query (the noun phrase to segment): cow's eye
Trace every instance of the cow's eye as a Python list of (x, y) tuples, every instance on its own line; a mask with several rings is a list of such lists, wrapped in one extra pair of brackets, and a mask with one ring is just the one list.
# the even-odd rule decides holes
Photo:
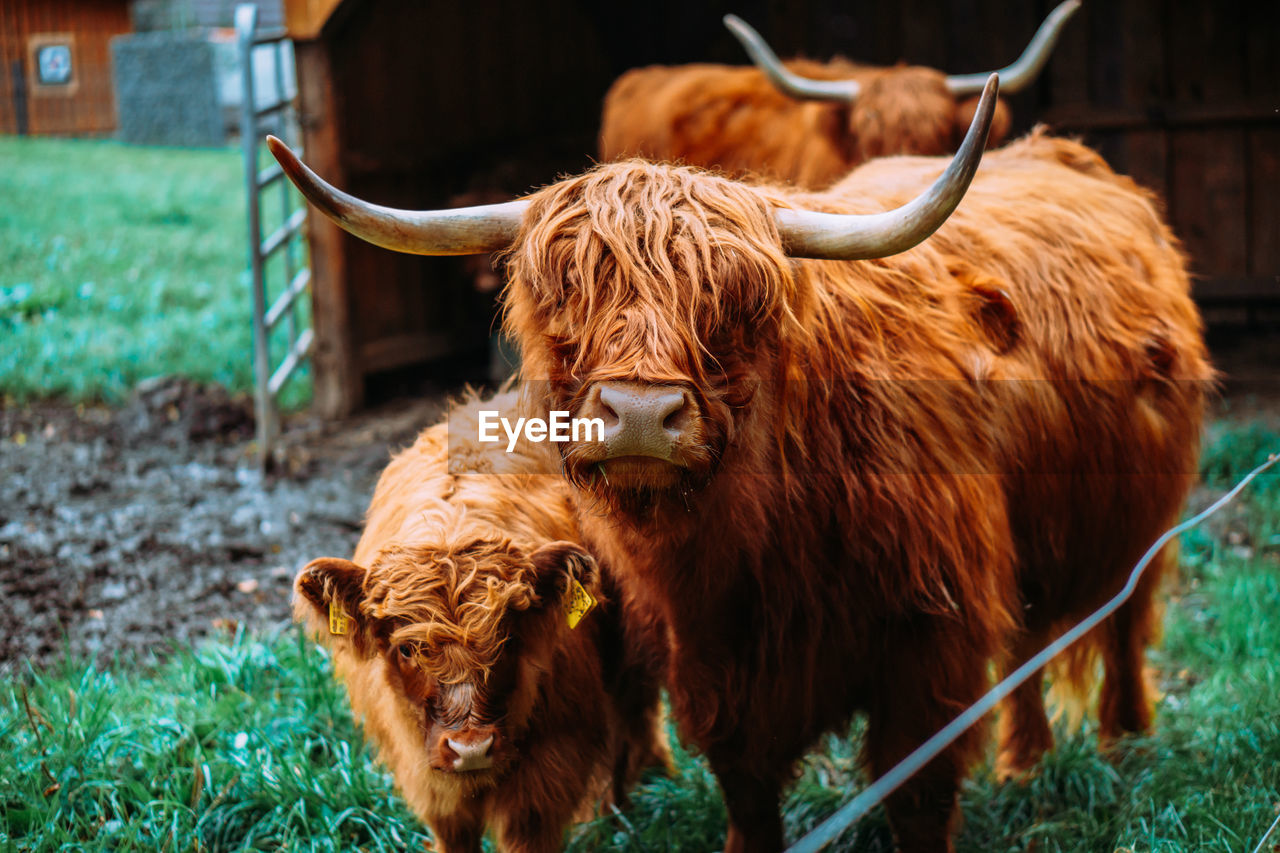
[(402, 644), (397, 647), (397, 652), (400, 657), (405, 660), (411, 660), (415, 655), (415, 649), (411, 644), (405, 643), (407, 644)]

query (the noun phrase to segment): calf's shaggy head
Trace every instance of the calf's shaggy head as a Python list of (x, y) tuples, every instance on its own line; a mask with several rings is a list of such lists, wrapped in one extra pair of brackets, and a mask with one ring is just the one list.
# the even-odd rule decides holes
[(307, 564), (295, 582), (297, 610), (317, 632), (331, 633), (332, 642), (349, 642), (358, 658), (384, 657), (388, 684), (421, 731), (429, 768), (441, 772), (496, 778), (517, 753), (519, 740), (534, 707), (541, 679), (567, 626), (565, 607), (574, 582), (590, 589), (596, 582), (596, 566), (589, 554), (571, 542), (552, 542), (527, 555), (508, 542), (479, 540), (451, 548), (389, 546), (366, 568), (344, 559), (322, 558)]

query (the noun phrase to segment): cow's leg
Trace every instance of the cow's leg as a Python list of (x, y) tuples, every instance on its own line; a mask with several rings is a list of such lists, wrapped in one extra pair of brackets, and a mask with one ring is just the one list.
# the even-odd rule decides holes
[(1103, 629), (1104, 636), (1101, 642), (1105, 671), (1099, 706), (1100, 735), (1103, 743), (1107, 744), (1127, 733), (1142, 733), (1150, 728), (1154, 713), (1154, 693), (1149, 683), (1145, 666), (1145, 649), (1156, 636), (1159, 613), (1154, 597), (1165, 570), (1176, 563), (1176, 549), (1167, 546), (1155, 559), (1140, 581), (1131, 598), (1117, 610)]
[(628, 807), (628, 791), (646, 770), (654, 768), (667, 775), (673, 773), (673, 763), (666, 737), (658, 684), (654, 679), (637, 671), (630, 675), (629, 681), (631, 688), (627, 696), (614, 696), (616, 716), (613, 738), (613, 750), (614, 762), (609, 797), (612, 803), (622, 810)]
[[(963, 764), (958, 761), (953, 747), (931, 762), (891, 794), (884, 801), (899, 852), (904, 853), (933, 853), (954, 851), (951, 836), (958, 812), (957, 799)], [(881, 734), (881, 727), (871, 725), (867, 733), (869, 767), (874, 777), (879, 778), (909, 753), (879, 748), (874, 744)], [(916, 744), (923, 742), (932, 732), (922, 732), (915, 740)]]
[(550, 814), (547, 810), (530, 808), (514, 809), (500, 817), (495, 833), (499, 849), (507, 853), (555, 853), (563, 848), (565, 827), (572, 821), (572, 814)]
[(728, 834), (723, 853), (776, 853), (783, 848), (783, 833), (778, 801), (780, 792), (778, 781), (765, 780), (746, 773), (731, 765), (711, 759), (712, 768), (721, 785), (729, 818)]
[[(998, 734), (999, 750), (996, 765), (997, 775), (1003, 779), (1013, 778), (1034, 767), (1045, 753), (1054, 747), (1054, 739), (1045, 708), (1043, 694), (1043, 667), (1015, 690), (1002, 702)], [(1002, 669), (1002, 678), (1009, 675), (1044, 645), (1044, 637), (1025, 633), (1016, 644), (1009, 660)]]
[[(976, 650), (964, 648), (964, 637), (916, 635), (920, 645), (901, 643), (899, 653), (884, 661), (884, 674), (870, 710), (864, 751), (871, 774), (878, 779), (980, 697), (987, 686), (986, 655)], [(886, 811), (901, 853), (933, 853), (953, 851), (951, 836), (958, 817), (957, 803), (960, 780), (982, 750), (983, 724), (972, 726), (886, 799)]]
[(470, 814), (460, 814), (433, 818), (429, 823), (435, 842), (435, 853), (480, 853), (483, 834), (483, 825), (477, 816)]
[(518, 769), (504, 780), (500, 797), (494, 796), (490, 823), (499, 849), (507, 853), (553, 853), (563, 848), (565, 830), (577, 816), (586, 819), (588, 810), (580, 809), (587, 797), (588, 789), (601, 793), (594, 785), (597, 780), (592, 765), (581, 760), (580, 745), (571, 737), (544, 737), (523, 756)]

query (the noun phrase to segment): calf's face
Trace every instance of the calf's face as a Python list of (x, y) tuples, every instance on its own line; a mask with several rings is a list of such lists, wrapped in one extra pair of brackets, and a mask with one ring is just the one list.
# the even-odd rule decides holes
[(327, 558), (311, 561), (294, 582), (298, 600), (310, 607), (317, 630), (350, 643), (359, 658), (383, 657), (387, 684), (415, 720), (428, 766), (436, 772), (480, 778), (496, 775), (517, 756), (519, 740), (533, 712), (540, 680), (569, 628), (565, 608), (574, 582), (590, 589), (595, 579), (595, 561), (574, 543), (554, 542), (526, 555), (506, 542), (477, 541), (453, 548), (399, 546), (383, 551), (368, 569), (346, 560)]

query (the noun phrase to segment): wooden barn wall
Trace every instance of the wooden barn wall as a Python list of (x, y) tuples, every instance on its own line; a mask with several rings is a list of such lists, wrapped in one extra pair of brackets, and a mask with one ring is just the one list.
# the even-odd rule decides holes
[[(1280, 305), (1280, 3), (1195, 0), (1088, 0), (1067, 26), (1040, 82), (1011, 99), (1017, 133), (1045, 121), (1057, 132), (1079, 134), (1115, 167), (1155, 191), (1166, 201), (1168, 216), (1191, 257), (1197, 298), (1209, 306), (1223, 300), (1263, 300)], [(768, 3), (766, 31), (782, 55), (806, 54), (820, 59), (839, 53), (876, 64), (904, 60), (960, 73), (997, 68), (1013, 60), (1056, 1), (1011, 3), (1000, 0), (916, 0), (856, 7), (815, 0)]]
[[(19, 132), (18, 100), (24, 100), (27, 118), (26, 132), (33, 134), (60, 134), (105, 133), (115, 129), (116, 123), (109, 44), (110, 37), (131, 31), (127, 2), (123, 0), (0, 0), (0, 133)], [(31, 85), (38, 78), (29, 41), (32, 35), (69, 33), (73, 38), (73, 57), (74, 85), (66, 90)], [(25, 85), (22, 93), (15, 92), (14, 64), (20, 64)]]
[[(290, 27), (321, 32), (319, 40), (297, 45), (308, 156), (324, 174), (368, 199), (410, 207), (445, 206), (518, 192), (590, 165), (603, 93), (616, 76), (634, 65), (704, 61), (743, 64), (743, 50), (721, 25), (722, 14), (733, 11), (756, 26), (783, 56), (844, 56), (880, 65), (906, 61), (960, 73), (995, 69), (1015, 59), (1055, 1), (901, 0), (893, 3), (851, 4), (843, 0), (718, 0), (694, 5), (682, 0), (607, 3), (567, 0), (537, 4), (500, 0), (479, 6), (420, 0), (346, 0), (340, 4), (287, 0)], [(1026, 91), (1008, 97), (1019, 133), (1044, 120), (1056, 130), (1081, 135), (1116, 167), (1159, 193), (1192, 259), (1197, 297), (1280, 296), (1280, 111), (1280, 4), (1162, 0), (1084, 0), (1040, 79)], [(377, 372), (482, 344), (493, 319), (492, 297), (474, 292), (466, 260), (418, 259), (382, 251), (352, 239), (315, 217), (312, 237), (317, 276), (317, 402), (328, 413), (350, 410), (363, 399), (366, 379)]]
[[(307, 158), (324, 174), (362, 197), (402, 207), (440, 207), (511, 196), (587, 166), (593, 152), (600, 96), (610, 77), (599, 41), (586, 17), (515, 0), (488, 4), (483, 15), (467, 4), (382, 0), (376, 3), (343, 4), (318, 42), (296, 44)], [(453, 355), (483, 364), (495, 315), (494, 295), (473, 288), (477, 259), (423, 258), (388, 252), (351, 238), (313, 216), (311, 230), (317, 339), (315, 400), (318, 410), (331, 414), (349, 411), (377, 392), (368, 386), (383, 373)]]

